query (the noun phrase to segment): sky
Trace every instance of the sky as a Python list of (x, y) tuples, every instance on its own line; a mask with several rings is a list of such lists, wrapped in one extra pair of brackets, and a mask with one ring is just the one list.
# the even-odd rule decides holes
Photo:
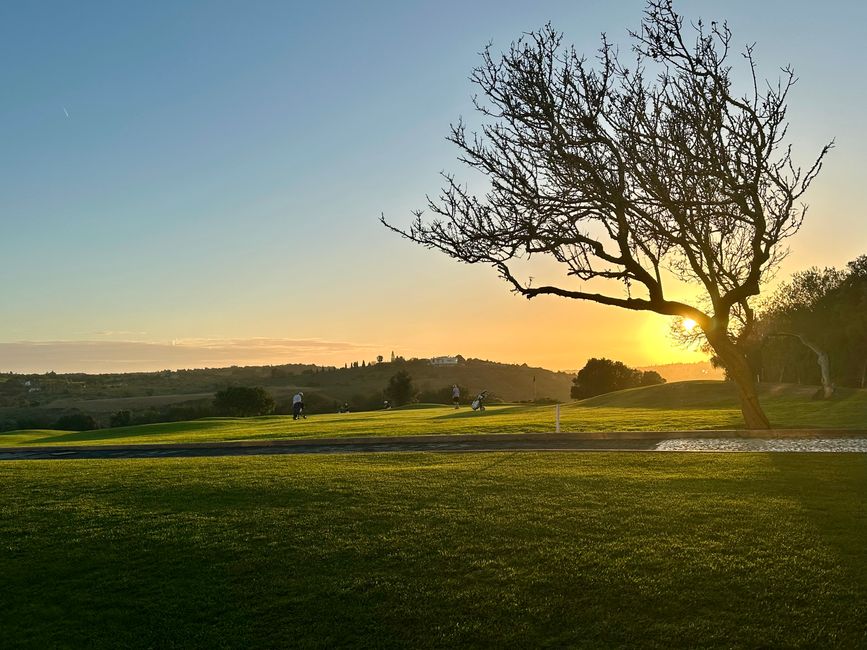
[[(336, 365), (396, 354), (411, 358), (453, 354), (560, 369), (578, 369), (592, 356), (606, 356), (636, 366), (702, 360), (702, 354), (676, 348), (668, 337), (669, 318), (544, 296), (530, 301), (510, 293), (489, 267), (464, 265), (413, 244), (382, 227), (379, 216), (403, 226), (438, 188), (440, 170), (465, 174), (446, 138), (449, 124), (462, 117), (473, 123), (471, 71), (489, 41), (497, 50), (549, 21), (582, 51), (592, 55), (603, 32), (626, 49), (627, 29), (639, 26), (642, 0), (367, 2), (170, 1), (142, 3), (41, 1), (0, 4), (0, 372), (105, 372), (169, 368), (303, 362)], [(862, 123), (867, 96), (867, 10), (862, 2), (741, 1), (680, 0), (675, 8), (690, 18), (728, 19), (737, 46), (755, 42), (760, 74), (775, 79), (780, 66), (792, 63), (800, 79), (788, 102), (795, 158), (809, 165), (825, 141), (837, 140), (823, 171), (806, 198), (811, 210), (777, 278), (811, 266), (839, 266), (867, 251), (863, 169), (867, 140)]]

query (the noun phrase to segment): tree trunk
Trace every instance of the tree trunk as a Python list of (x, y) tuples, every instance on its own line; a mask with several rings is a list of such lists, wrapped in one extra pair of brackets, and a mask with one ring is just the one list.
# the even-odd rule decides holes
[(724, 335), (707, 336), (708, 341), (722, 362), (727, 372), (728, 377), (735, 383), (739, 395), (742, 414), (747, 429), (770, 429), (770, 423), (759, 402), (757, 393), (755, 377), (742, 351)]
[[(823, 398), (828, 399), (833, 395), (835, 388), (831, 380), (829, 355), (816, 344), (805, 337), (804, 335), (796, 333), (781, 332), (777, 334), (773, 334), (773, 336), (786, 336), (798, 339), (803, 345), (811, 350), (816, 356), (818, 364), (820, 368), (823, 393)], [(800, 377), (798, 382), (800, 384)]]
[(816, 354), (817, 360), (821, 373), (821, 379), (823, 391), (823, 395), (826, 400), (834, 394), (834, 387), (831, 381), (830, 372), (830, 360), (827, 353), (812, 342), (802, 335), (798, 335), (798, 337), (804, 345), (810, 349)]

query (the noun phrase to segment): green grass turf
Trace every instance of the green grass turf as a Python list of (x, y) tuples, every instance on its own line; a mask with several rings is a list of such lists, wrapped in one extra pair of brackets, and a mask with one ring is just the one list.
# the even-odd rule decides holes
[[(414, 408), (343, 414), (312, 415), (306, 420), (293, 421), (289, 416), (275, 416), (239, 419), (227, 418), (210, 418), (188, 422), (157, 424), (82, 432), (42, 431), (19, 431), (0, 434), (0, 446), (84, 444), (168, 443), (317, 437), (381, 436), (432, 434), (541, 432), (554, 430), (554, 406), (498, 405), (489, 407), (485, 412), (472, 412), (467, 406), (457, 411), (450, 407), (422, 405)], [(563, 431), (629, 431), (652, 430), (729, 429), (744, 428), (731, 385), (722, 382), (683, 382), (619, 392), (561, 406), (561, 426)], [(808, 398), (813, 389), (776, 386), (767, 389), (762, 400), (773, 425), (782, 428), (867, 428), (867, 390), (844, 390), (832, 401), (815, 401)]]
[(473, 647), (866, 647), (867, 636), (867, 456), (851, 454), (768, 454), (488, 453), (79, 461), (0, 462), (1, 628), (5, 647)]

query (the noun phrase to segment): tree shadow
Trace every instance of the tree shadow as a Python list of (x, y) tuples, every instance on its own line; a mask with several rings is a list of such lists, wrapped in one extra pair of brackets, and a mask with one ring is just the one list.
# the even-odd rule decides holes
[[(777, 472), (782, 497), (798, 500), (800, 507), (800, 514), (812, 524), (812, 531), (832, 553), (850, 584), (860, 586), (859, 598), (862, 604), (867, 600), (867, 544), (863, 544), (867, 534), (867, 454), (838, 452), (769, 453), (770, 461)], [(806, 475), (811, 480), (803, 480)]]
[(489, 417), (515, 413), (530, 410), (525, 406), (498, 406), (492, 407), (486, 407), (486, 411), (476, 411), (466, 408), (453, 413), (449, 413), (431, 418), (433, 420), (454, 420), (470, 418)]
[[(142, 437), (170, 435), (176, 433), (190, 432), (190, 422), (159, 423), (129, 427), (66, 432), (41, 438), (34, 442), (38, 444), (107, 441), (116, 440), (120, 445), (128, 440)], [(196, 430), (202, 431), (223, 428), (224, 422), (220, 420), (204, 420), (196, 422)]]

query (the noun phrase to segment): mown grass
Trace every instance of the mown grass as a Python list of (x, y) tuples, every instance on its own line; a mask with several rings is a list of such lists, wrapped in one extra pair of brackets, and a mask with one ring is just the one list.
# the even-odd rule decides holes
[[(249, 418), (210, 418), (187, 422), (157, 424), (82, 432), (42, 431), (20, 431), (0, 434), (0, 446), (86, 444), (171, 443), (318, 437), (381, 436), (436, 434), (543, 432), (554, 430), (554, 406), (502, 405), (491, 406), (484, 413), (432, 405), (421, 406), (387, 411), (318, 415), (297, 421), (285, 416)], [(624, 391), (561, 406), (561, 428), (565, 431), (631, 431), (729, 429), (743, 428), (743, 422), (732, 387), (724, 382), (683, 382), (674, 384)], [(771, 386), (764, 392), (763, 403), (774, 426), (781, 428), (867, 428), (867, 390), (848, 390), (829, 401), (813, 401), (809, 396), (811, 389)]]
[(0, 462), (0, 555), (4, 580), (0, 596), (0, 627), (6, 647), (537, 647), (866, 647), (867, 635), (867, 459), (864, 455), (772, 454), (487, 453), (86, 461)]

